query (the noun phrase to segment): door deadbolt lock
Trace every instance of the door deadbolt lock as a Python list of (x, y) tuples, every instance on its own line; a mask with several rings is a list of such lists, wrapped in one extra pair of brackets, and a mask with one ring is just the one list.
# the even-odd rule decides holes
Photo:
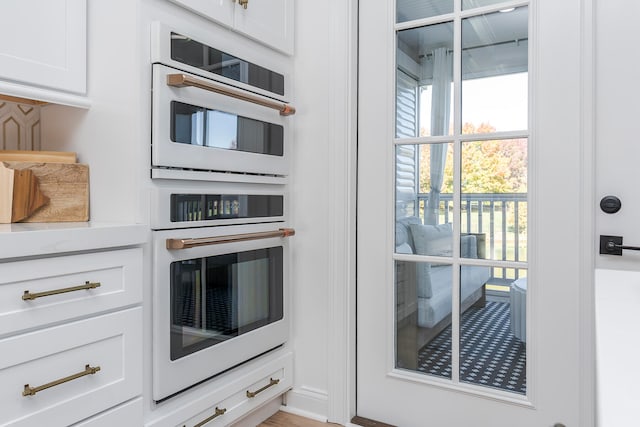
[(618, 197), (609, 195), (602, 198), (600, 202), (600, 207), (602, 211), (609, 214), (613, 214), (618, 212), (621, 208), (621, 202)]

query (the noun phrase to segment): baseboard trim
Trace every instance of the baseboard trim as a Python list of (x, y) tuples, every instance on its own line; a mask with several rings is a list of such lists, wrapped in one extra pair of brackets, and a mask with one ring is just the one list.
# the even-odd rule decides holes
[(280, 411), (303, 417), (317, 421), (326, 423), (328, 421), (327, 417), (306, 411), (300, 409), (282, 405), (280, 408)]
[(290, 413), (325, 422), (328, 420), (328, 394), (325, 392), (304, 387), (300, 388), (295, 388), (286, 393), (284, 397), (282, 410)]

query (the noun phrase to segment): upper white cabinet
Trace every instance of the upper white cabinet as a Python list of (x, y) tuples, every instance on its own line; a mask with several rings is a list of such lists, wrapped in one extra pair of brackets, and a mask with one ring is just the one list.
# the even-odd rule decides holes
[(27, 2), (14, 1), (4, 6), (0, 18), (0, 94), (70, 105), (83, 104), (82, 97), (86, 94), (87, 24), (87, 0), (32, 0)]
[(196, 13), (230, 28), (268, 46), (292, 56), (294, 48), (294, 0), (169, 0)]
[(233, 23), (236, 1), (232, 0), (169, 0), (203, 16), (218, 22), (226, 26), (232, 27)]
[(294, 11), (293, 0), (247, 0), (246, 9), (242, 6), (238, 6), (234, 15), (234, 25), (235, 29), (254, 39), (262, 42), (286, 53), (292, 55), (294, 47), (293, 30)]

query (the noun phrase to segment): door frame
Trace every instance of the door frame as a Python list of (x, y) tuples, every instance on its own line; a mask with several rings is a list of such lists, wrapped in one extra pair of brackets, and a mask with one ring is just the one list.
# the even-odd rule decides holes
[(356, 415), (356, 245), (357, 189), (357, 142), (358, 35), (358, 0), (329, 0), (329, 22), (333, 23), (329, 37), (327, 60), (332, 64), (328, 77), (330, 98), (334, 101), (328, 115), (328, 139), (333, 172), (327, 178), (327, 186), (333, 195), (333, 206), (342, 208), (328, 209), (328, 235), (332, 253), (329, 258), (328, 315), (328, 360), (327, 365), (328, 381), (327, 421), (348, 426), (353, 425), (349, 422)]
[[(334, 66), (329, 77), (332, 98), (336, 101), (329, 117), (331, 141), (344, 141), (344, 144), (331, 144), (335, 175), (327, 182), (334, 195), (334, 206), (344, 206), (330, 213), (330, 233), (333, 251), (330, 268), (332, 280), (329, 289), (329, 309), (328, 342), (330, 350), (328, 362), (328, 421), (349, 426), (351, 418), (357, 414), (356, 389), (356, 230), (357, 162), (358, 10), (358, 0), (339, 1), (333, 0), (330, 4), (330, 16), (335, 25), (330, 34), (330, 54), (328, 58)], [(580, 281), (584, 284), (580, 305), (581, 358), (578, 362), (582, 372), (586, 373), (582, 378), (583, 384), (580, 388), (580, 426), (595, 426), (595, 303), (594, 280), (596, 246), (595, 237), (595, 52), (595, 0), (583, 1), (579, 16), (581, 27), (581, 61), (580, 90), (582, 98), (580, 115), (582, 148), (581, 159), (582, 170), (581, 225)]]

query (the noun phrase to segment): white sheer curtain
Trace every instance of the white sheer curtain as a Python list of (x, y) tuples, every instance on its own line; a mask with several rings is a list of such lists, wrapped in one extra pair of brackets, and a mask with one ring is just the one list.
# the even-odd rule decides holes
[[(449, 131), (451, 96), (452, 68), (452, 54), (447, 52), (447, 48), (439, 48), (433, 51), (433, 69), (432, 92), (431, 121), (431, 136), (447, 135)], [(430, 190), (425, 215), (425, 224), (437, 224), (440, 193), (442, 188), (448, 143), (430, 144)]]

